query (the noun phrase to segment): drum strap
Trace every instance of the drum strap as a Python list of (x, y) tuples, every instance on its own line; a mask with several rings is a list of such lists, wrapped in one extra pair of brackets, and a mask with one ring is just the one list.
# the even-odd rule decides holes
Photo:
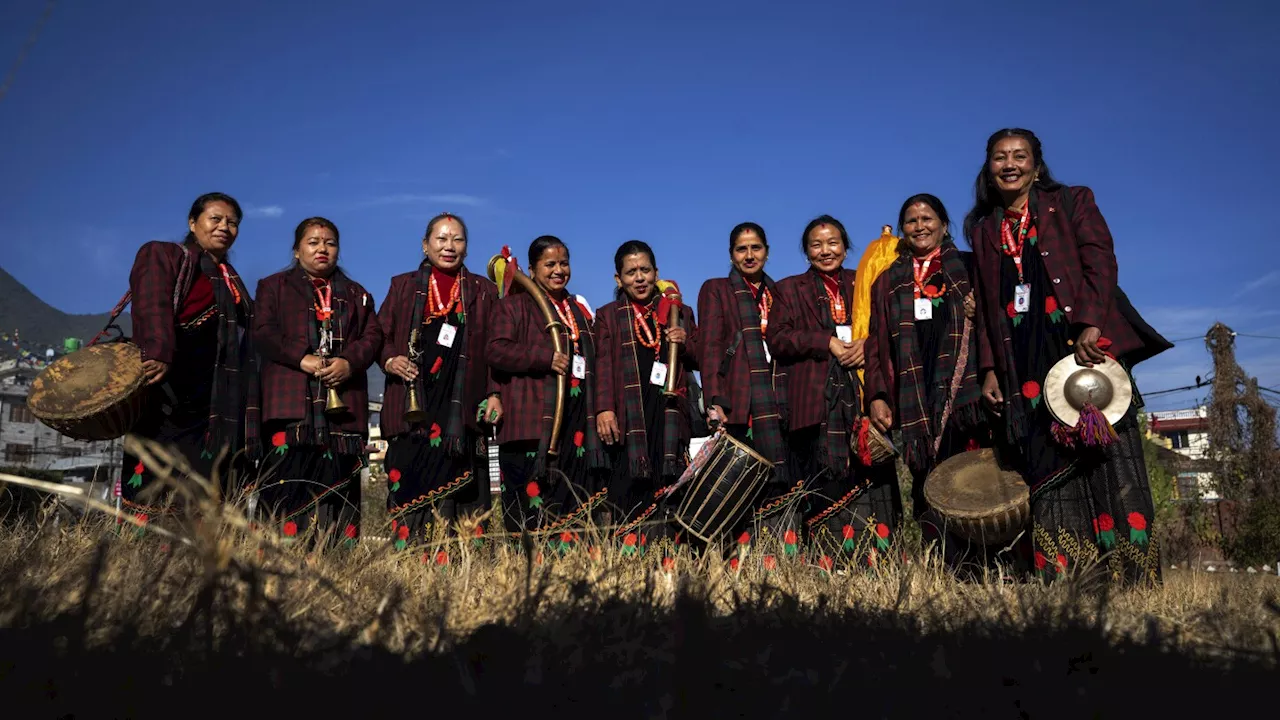
[[(197, 253), (189, 252), (184, 245), (173, 294), (173, 311), (176, 318), (180, 310), (192, 283), (196, 266)], [(90, 341), (89, 345), (94, 345), (105, 337), (109, 330), (114, 327), (123, 338), (123, 333), (116, 323), (119, 317), (131, 303), (133, 290), (129, 289), (124, 294), (112, 311), (107, 322), (102, 330)], [(176, 395), (165, 385), (171, 400), (177, 402)]]

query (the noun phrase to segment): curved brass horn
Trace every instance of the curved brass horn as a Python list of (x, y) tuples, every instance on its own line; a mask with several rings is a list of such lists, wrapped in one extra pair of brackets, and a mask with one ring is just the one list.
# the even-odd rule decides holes
[[(566, 353), (564, 340), (561, 333), (564, 327), (551, 307), (549, 299), (544, 291), (530, 278), (499, 254), (492, 257), (487, 264), (487, 275), (492, 282), (497, 282), (495, 267), (499, 261), (506, 263), (505, 272), (511, 273), (515, 282), (533, 298), (547, 323), (544, 329), (551, 337), (555, 353)], [(558, 445), (564, 410), (567, 376), (563, 374), (556, 374), (556, 395), (548, 453), (549, 457), (556, 457), (558, 453)]]

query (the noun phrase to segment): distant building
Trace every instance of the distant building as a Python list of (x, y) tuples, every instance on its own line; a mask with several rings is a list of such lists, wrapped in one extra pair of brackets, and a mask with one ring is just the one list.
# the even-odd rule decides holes
[(1174, 489), (1180, 498), (1189, 499), (1215, 500), (1220, 499), (1214, 487), (1212, 474), (1208, 469), (1208, 408), (1204, 405), (1195, 408), (1148, 413), (1148, 434), (1151, 439), (1185, 460), (1174, 463), (1178, 481)]
[(75, 440), (58, 433), (37, 420), (25, 402), (33, 380), (45, 366), (42, 362), (3, 360), (0, 364), (0, 447), (4, 448), (0, 465), (16, 468), (61, 471), (65, 480), (87, 482), (96, 478), (98, 482), (114, 483), (119, 474), (121, 440), (90, 442)]

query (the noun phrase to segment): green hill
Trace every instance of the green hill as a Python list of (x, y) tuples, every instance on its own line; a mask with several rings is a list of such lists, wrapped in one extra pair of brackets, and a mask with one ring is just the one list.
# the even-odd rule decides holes
[[(100, 331), (107, 321), (109, 314), (68, 314), (53, 307), (36, 296), (26, 286), (0, 267), (0, 332), (12, 337), (16, 329), (23, 347), (33, 352), (43, 352), (44, 348), (51, 346), (60, 349), (65, 338), (72, 337), (79, 338), (86, 344)], [(117, 321), (126, 334), (131, 331), (130, 316), (127, 312)], [(6, 342), (0, 345), (0, 355), (8, 356), (12, 354), (12, 345)]]

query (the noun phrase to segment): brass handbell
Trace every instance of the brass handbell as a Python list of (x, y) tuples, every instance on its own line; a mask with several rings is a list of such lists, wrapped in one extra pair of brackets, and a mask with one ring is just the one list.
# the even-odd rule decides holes
[(415, 384), (410, 383), (409, 388), (407, 409), (404, 415), (404, 420), (407, 424), (424, 423), (426, 419), (426, 413), (421, 409), (419, 399), (417, 388)]
[(338, 415), (347, 412), (348, 408), (341, 398), (336, 388), (330, 387), (327, 393), (327, 403), (324, 411), (326, 415)]

